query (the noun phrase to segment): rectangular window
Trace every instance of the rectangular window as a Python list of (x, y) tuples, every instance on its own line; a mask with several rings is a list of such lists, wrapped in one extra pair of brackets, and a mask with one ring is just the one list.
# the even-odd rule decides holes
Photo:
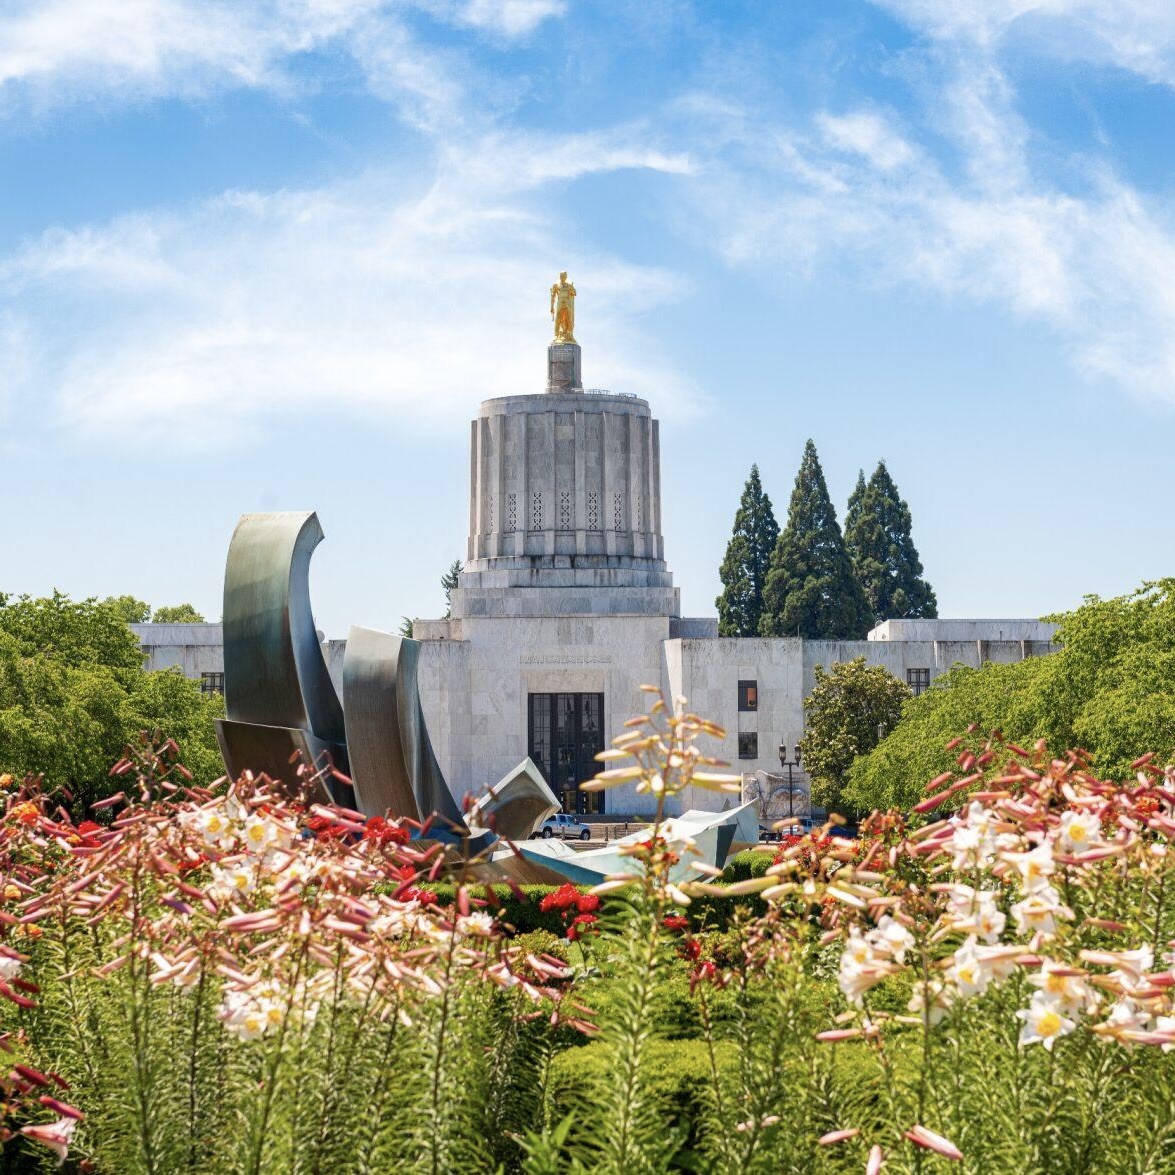
[(224, 694), (224, 673), (206, 672), (201, 674), (200, 684), (201, 692), (206, 695), (215, 694)]
[(740, 712), (757, 711), (757, 681), (751, 680), (739, 680), (738, 685), (738, 708)]
[(594, 777), (602, 767), (594, 758), (604, 747), (603, 694), (569, 693), (528, 695), (528, 753), (542, 772), (554, 792), (561, 800), (565, 813), (603, 812), (603, 792), (579, 792), (579, 785)]
[(928, 688), (930, 683), (930, 669), (907, 669), (907, 683), (915, 696), (918, 696)]
[(758, 758), (757, 737), (757, 732), (739, 732), (738, 737), (738, 759), (749, 759), (753, 760)]

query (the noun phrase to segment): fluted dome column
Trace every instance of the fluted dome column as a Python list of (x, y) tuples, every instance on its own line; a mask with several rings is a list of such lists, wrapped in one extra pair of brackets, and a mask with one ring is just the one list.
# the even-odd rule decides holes
[[(510, 396), (485, 401), (472, 424), (470, 526), (467, 564), (453, 599), (453, 616), (524, 613), (598, 612), (679, 615), (679, 594), (665, 565), (661, 527), (659, 429), (647, 402), (632, 395), (583, 389), (580, 380), (580, 347), (572, 343), (551, 345), (548, 352), (548, 390), (545, 394)], [(498, 590), (557, 588), (567, 599), (538, 597), (515, 604), (494, 595)]]

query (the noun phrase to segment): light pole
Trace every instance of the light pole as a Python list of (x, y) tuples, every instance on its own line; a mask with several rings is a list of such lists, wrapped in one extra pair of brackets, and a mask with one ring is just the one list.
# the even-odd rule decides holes
[(794, 818), (794, 801), (795, 789), (793, 781), (793, 769), (799, 768), (801, 760), (801, 752), (799, 746), (795, 746), (794, 759), (790, 761), (787, 756), (787, 747), (785, 743), (781, 742), (778, 749), (779, 759), (782, 768), (786, 768), (788, 775), (789, 819)]

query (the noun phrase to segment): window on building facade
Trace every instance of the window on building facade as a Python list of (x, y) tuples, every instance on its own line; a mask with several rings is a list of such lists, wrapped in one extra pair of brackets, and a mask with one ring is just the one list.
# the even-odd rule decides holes
[(740, 712), (757, 711), (757, 682), (753, 680), (739, 680), (738, 685), (738, 708)]
[(205, 672), (201, 674), (200, 686), (202, 694), (224, 694), (224, 674), (216, 672)]
[(740, 759), (758, 759), (757, 732), (739, 732), (738, 737), (738, 755)]
[(907, 669), (907, 683), (915, 696), (918, 696), (928, 688), (930, 683), (930, 669)]
[(594, 756), (604, 749), (604, 695), (594, 693), (543, 693), (528, 695), (528, 752), (562, 802), (563, 810), (570, 813), (602, 812), (604, 792), (580, 792), (578, 785), (594, 777), (601, 768)]

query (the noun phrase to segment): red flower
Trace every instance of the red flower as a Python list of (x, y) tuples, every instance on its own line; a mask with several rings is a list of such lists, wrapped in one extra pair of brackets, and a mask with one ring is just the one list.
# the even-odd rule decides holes
[(87, 820), (83, 820), (77, 827), (76, 831), (82, 836), (86, 836), (101, 830), (101, 825), (93, 821)]
[(691, 937), (683, 940), (678, 949), (678, 952), (681, 957), (689, 961), (694, 961), (699, 958), (702, 950), (701, 943), (696, 939)]
[(598, 910), (600, 903), (600, 899), (598, 895), (588, 893), (586, 894), (579, 894), (576, 899), (576, 907), (580, 913), (590, 913)]
[(381, 845), (390, 843), (401, 844), (407, 844), (409, 839), (409, 833), (397, 824), (387, 821), (384, 817), (374, 816), (367, 820), (363, 836), (363, 840), (372, 840)]
[(546, 912), (553, 910), (565, 911), (574, 906), (578, 907), (578, 901), (581, 895), (574, 885), (566, 883), (558, 889), (544, 896), (540, 902), (540, 910)]
[(667, 915), (663, 921), (663, 926), (668, 930), (679, 933), (688, 929), (689, 924), (688, 918), (680, 915)]
[(430, 890), (425, 890), (410, 886), (398, 895), (398, 900), (406, 902), (415, 901), (424, 906), (429, 906), (434, 904), (438, 901), (437, 894)]
[(597, 915), (589, 913), (583, 913), (577, 915), (573, 920), (567, 931), (567, 938), (573, 941), (579, 938), (583, 931), (577, 928), (588, 926), (598, 921)]

